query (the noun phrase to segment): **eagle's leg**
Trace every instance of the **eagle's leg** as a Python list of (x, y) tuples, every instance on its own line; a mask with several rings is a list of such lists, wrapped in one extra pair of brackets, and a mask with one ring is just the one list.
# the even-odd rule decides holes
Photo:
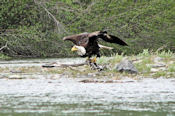
[(96, 57), (95, 57), (92, 59), (88, 58), (87, 60), (89, 65), (90, 65), (90, 66), (92, 70), (96, 70), (100, 71), (104, 69), (98, 65), (97, 65), (96, 61)]
[(95, 56), (92, 60), (91, 58), (91, 62), (93, 63), (96, 63), (97, 59)]

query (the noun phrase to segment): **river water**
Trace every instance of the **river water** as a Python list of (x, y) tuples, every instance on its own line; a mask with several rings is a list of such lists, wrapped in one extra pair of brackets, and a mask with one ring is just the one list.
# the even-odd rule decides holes
[[(0, 78), (0, 116), (60, 116), (175, 116), (175, 79), (166, 79), (162, 78), (156, 79), (147, 78), (140, 80), (136, 80), (124, 79), (117, 83), (85, 83), (79, 82), (80, 78), (72, 78), (60, 77), (57, 79), (44, 78), (47, 76), (35, 74), (33, 79), (28, 78), (24, 79), (16, 79)], [(39, 59), (41, 60), (35, 59), (37, 60), (22, 60), (4, 61), (0, 61), (0, 68), (8, 67), (16, 69), (17, 67), (24, 66), (40, 66), (45, 63), (53, 62), (54, 61), (59, 62), (63, 62), (63, 61), (68, 63), (73, 62), (80, 62), (80, 59)], [(4, 73), (0, 75), (4, 75)]]

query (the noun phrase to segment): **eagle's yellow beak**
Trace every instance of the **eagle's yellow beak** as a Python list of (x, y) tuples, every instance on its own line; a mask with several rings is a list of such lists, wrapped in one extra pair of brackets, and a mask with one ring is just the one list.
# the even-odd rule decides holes
[(78, 50), (74, 45), (71, 50), (72, 51), (77, 51)]

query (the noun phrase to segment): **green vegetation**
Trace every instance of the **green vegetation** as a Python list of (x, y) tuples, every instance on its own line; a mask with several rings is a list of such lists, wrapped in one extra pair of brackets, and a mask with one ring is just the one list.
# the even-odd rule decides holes
[[(12, 0), (8, 2), (5, 0), (0, 1), (0, 53), (13, 57), (70, 57), (75, 55), (69, 51), (72, 43), (68, 42), (63, 43), (62, 38), (67, 35), (83, 32), (90, 32), (98, 30), (106, 30), (110, 33), (115, 35), (121, 38), (129, 44), (129, 47), (121, 47), (117, 45), (102, 43), (105, 45), (110, 46), (116, 48), (111, 51), (107, 50), (103, 50), (102, 54), (109, 56), (116, 53), (121, 54), (123, 53), (128, 55), (141, 53), (143, 49), (148, 49), (154, 51), (169, 51), (175, 52), (175, 32), (174, 34), (175, 26), (175, 4), (174, 0), (128, 0), (49, 0), (51, 1), (43, 0)], [(2, 47), (6, 45), (8, 45), (1, 50)]]
[(11, 58), (5, 55), (0, 53), (0, 59), (9, 59)]

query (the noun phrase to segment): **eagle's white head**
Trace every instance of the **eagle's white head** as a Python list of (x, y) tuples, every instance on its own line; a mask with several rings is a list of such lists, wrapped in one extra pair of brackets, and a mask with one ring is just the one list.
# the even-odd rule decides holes
[(84, 47), (82, 46), (80, 46), (74, 45), (71, 50), (72, 51), (76, 51), (78, 55), (82, 56), (86, 54), (86, 51)]

